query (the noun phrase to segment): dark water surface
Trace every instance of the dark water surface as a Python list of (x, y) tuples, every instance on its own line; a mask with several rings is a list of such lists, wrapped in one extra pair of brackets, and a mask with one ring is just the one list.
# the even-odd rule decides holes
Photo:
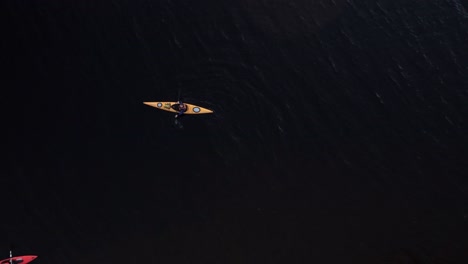
[[(467, 228), (468, 218), (468, 118), (468, 4), (459, 0), (276, 1), (67, 1), (50, 0), (44, 1), (2, 1), (2, 44), (4, 68), (2, 86), (4, 157), (0, 178), (4, 215), (0, 223), (0, 239), (6, 256), (11, 244), (18, 254), (38, 254), (37, 264), (90, 263), (379, 263), (465, 263), (468, 258)], [(145, 101), (175, 101), (180, 96), (187, 102), (215, 110), (213, 115), (183, 117), (183, 130), (174, 125), (173, 115), (141, 104)]]

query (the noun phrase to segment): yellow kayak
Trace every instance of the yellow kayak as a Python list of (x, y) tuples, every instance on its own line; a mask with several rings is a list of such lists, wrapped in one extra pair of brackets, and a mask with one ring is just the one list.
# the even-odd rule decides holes
[[(175, 113), (179, 112), (178, 108), (179, 106), (178, 102), (142, 102), (146, 105), (147, 105), (163, 110)], [(187, 109), (184, 113), (185, 114), (206, 114), (213, 113), (213, 111), (209, 109), (205, 108), (196, 105), (185, 103), (184, 104), (186, 105)]]

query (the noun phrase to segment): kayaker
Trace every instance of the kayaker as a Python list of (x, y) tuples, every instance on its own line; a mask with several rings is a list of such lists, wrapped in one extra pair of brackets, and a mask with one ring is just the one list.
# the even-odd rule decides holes
[(187, 109), (187, 107), (183, 102), (179, 100), (178, 103), (178, 107), (179, 113), (175, 115), (175, 118), (181, 117)]

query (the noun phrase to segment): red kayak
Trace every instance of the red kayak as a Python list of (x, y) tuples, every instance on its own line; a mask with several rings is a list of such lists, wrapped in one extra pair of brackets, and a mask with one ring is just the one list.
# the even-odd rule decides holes
[(13, 257), (6, 259), (0, 261), (0, 264), (26, 264), (32, 261), (38, 257), (34, 255), (27, 255), (25, 256), (21, 256)]

